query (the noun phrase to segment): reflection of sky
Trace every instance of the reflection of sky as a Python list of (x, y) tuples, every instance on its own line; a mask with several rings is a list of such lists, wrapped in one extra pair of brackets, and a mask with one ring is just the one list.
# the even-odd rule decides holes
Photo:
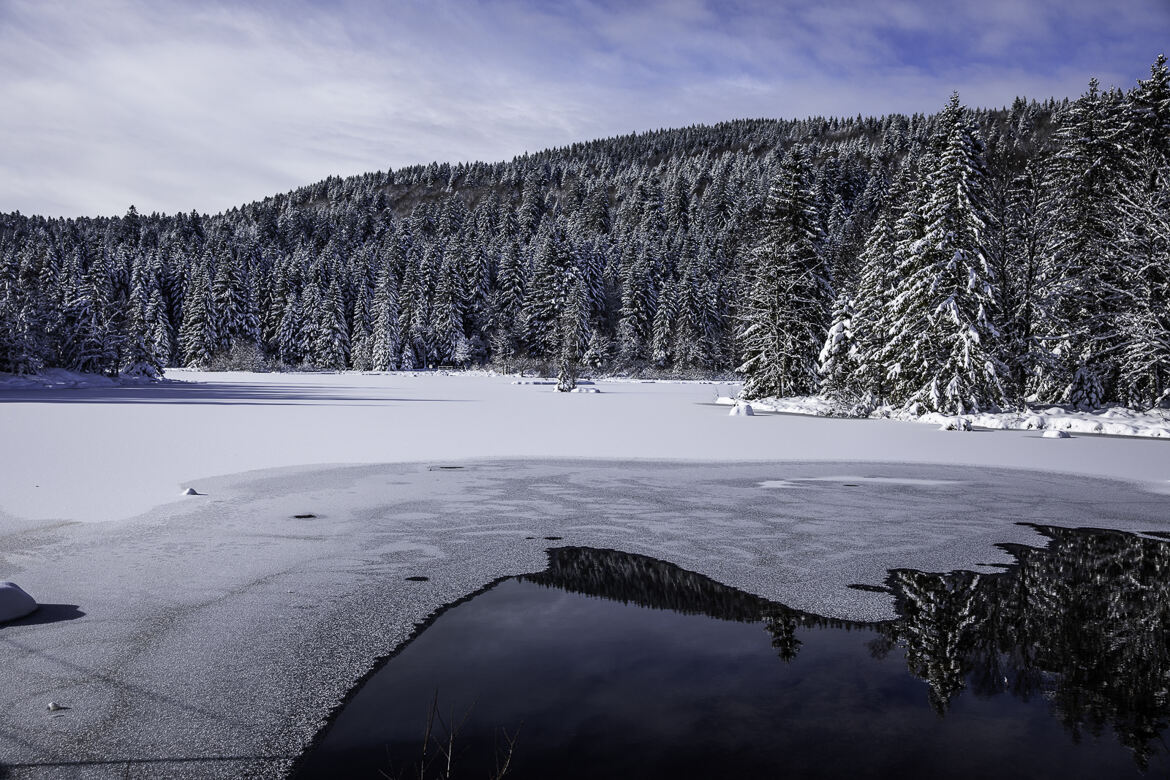
[(142, 211), (217, 211), (319, 179), (437, 160), (505, 160), (523, 152), (632, 131), (737, 118), (934, 112), (956, 88), (968, 105), (1004, 105), (1016, 97), (1077, 96), (1093, 74), (1105, 84), (1128, 86), (1144, 76), (1170, 30), (1170, 6), (1163, 0), (1032, 0), (957, 1), (863, 0), (821, 4), (798, 0), (660, 0), (656, 2), (501, 0), (202, 3), (137, 0), (5, 0), (0, 8), (0, 210), (63, 215), (121, 214), (131, 202)]
[[(494, 731), (520, 728), (514, 776), (551, 777), (711, 777), (832, 776), (1012, 777), (1016, 776), (1117, 777), (1137, 770), (1110, 733), (1077, 747), (1041, 698), (1028, 703), (1007, 695), (981, 699), (966, 693), (955, 699), (946, 718), (939, 718), (928, 705), (926, 685), (907, 674), (901, 652), (893, 651), (883, 661), (872, 658), (867, 644), (877, 636), (869, 629), (800, 628), (801, 652), (791, 664), (780, 661), (762, 624), (737, 623), (632, 606), (509, 580), (443, 615), (379, 673), (349, 703), (323, 748), (367, 749), (383, 769), (387, 747), (401, 773), (417, 756), (427, 709), (437, 689), (443, 717), (459, 720), (470, 711), (460, 736), (462, 776), (488, 776), (494, 763)], [(334, 755), (322, 754), (329, 762), (326, 774), (341, 770)], [(648, 767), (666, 768), (657, 776)]]

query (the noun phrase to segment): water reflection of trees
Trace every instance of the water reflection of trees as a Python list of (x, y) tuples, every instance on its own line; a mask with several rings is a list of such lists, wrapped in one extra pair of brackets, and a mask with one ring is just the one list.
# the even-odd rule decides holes
[(1018, 563), (1002, 573), (982, 576), (968, 572), (933, 574), (904, 570), (893, 571), (887, 582), (897, 601), (898, 619), (878, 628), (885, 642), (874, 649), (904, 646), (910, 671), (929, 683), (931, 703), (941, 714), (966, 684), (977, 697), (1007, 693), (1026, 699), (1039, 695), (1051, 701), (1054, 713), (1076, 739), (1111, 728), (1143, 767), (1167, 726), (1170, 715), (1170, 544), (1119, 532), (1037, 527), (1050, 541), (1046, 547), (1005, 546)]
[(1018, 561), (1000, 573), (892, 571), (885, 585), (896, 601), (896, 620), (870, 624), (825, 618), (771, 602), (662, 561), (620, 552), (582, 548), (551, 549), (549, 569), (522, 579), (542, 585), (646, 607), (745, 622), (762, 622), (779, 656), (786, 661), (796, 658), (802, 644), (796, 633), (803, 627), (874, 631), (869, 650), (878, 659), (901, 647), (911, 674), (927, 683), (929, 704), (942, 716), (961, 690), (983, 698), (1005, 693), (1026, 700), (1039, 696), (1051, 702), (1053, 712), (1075, 738), (1112, 729), (1144, 768), (1167, 728), (1170, 717), (1170, 543), (1119, 532), (1037, 527), (1049, 540), (1047, 547), (1004, 546)]

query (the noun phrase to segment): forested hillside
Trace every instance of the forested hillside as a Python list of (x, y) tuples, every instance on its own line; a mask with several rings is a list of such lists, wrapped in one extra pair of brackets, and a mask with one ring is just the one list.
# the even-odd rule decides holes
[(883, 403), (952, 414), (1015, 405), (1029, 399), (1094, 408), (1111, 401), (1145, 407), (1170, 401), (1170, 75), (1163, 56), (1133, 89), (1101, 92), (1094, 81), (1077, 101), (1016, 102), (1004, 110), (965, 109), (956, 97), (936, 115), (738, 121), (625, 136), (527, 155), (505, 163), (438, 164), (325, 181), (214, 216), (138, 214), (132, 207), (122, 218), (56, 219), (0, 215), (0, 372), (35, 372), (46, 367), (152, 375), (169, 365), (297, 367), (376, 370), (455, 366), (581, 365), (601, 372), (743, 373), (746, 397), (826, 393), (848, 408)]

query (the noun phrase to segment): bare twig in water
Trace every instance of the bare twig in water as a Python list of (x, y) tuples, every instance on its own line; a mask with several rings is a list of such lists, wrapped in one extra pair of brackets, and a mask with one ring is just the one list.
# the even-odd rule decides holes
[(497, 751), (497, 769), (491, 780), (501, 780), (506, 774), (509, 769), (514, 752), (520, 729), (522, 724), (510, 736), (506, 729), (501, 728), (500, 732), (503, 736), (507, 746), (502, 756)]

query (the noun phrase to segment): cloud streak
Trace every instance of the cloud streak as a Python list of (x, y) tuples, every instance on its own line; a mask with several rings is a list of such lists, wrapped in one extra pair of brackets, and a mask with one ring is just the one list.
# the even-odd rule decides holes
[(620, 2), (576, 0), (555, 4), (532, 0), (207, 4), (121, 0), (77, 4), (44, 0), (0, 0), (0, 210), (66, 216), (122, 213), (131, 202), (141, 210), (215, 212), (323, 178), (439, 160), (507, 159), (527, 151), (621, 133), (742, 117), (874, 114), (938, 110), (953, 88), (971, 105), (1004, 105), (1014, 97), (1076, 96), (1091, 75), (1124, 87), (1141, 77), (1158, 51), (1158, 31), (1170, 30), (1170, 9), (1159, 0), (1133, 0), (1110, 10), (1084, 0), (1049, 2), (914, 3), (901, 0), (833, 4), (829, 9), (802, 2)]

